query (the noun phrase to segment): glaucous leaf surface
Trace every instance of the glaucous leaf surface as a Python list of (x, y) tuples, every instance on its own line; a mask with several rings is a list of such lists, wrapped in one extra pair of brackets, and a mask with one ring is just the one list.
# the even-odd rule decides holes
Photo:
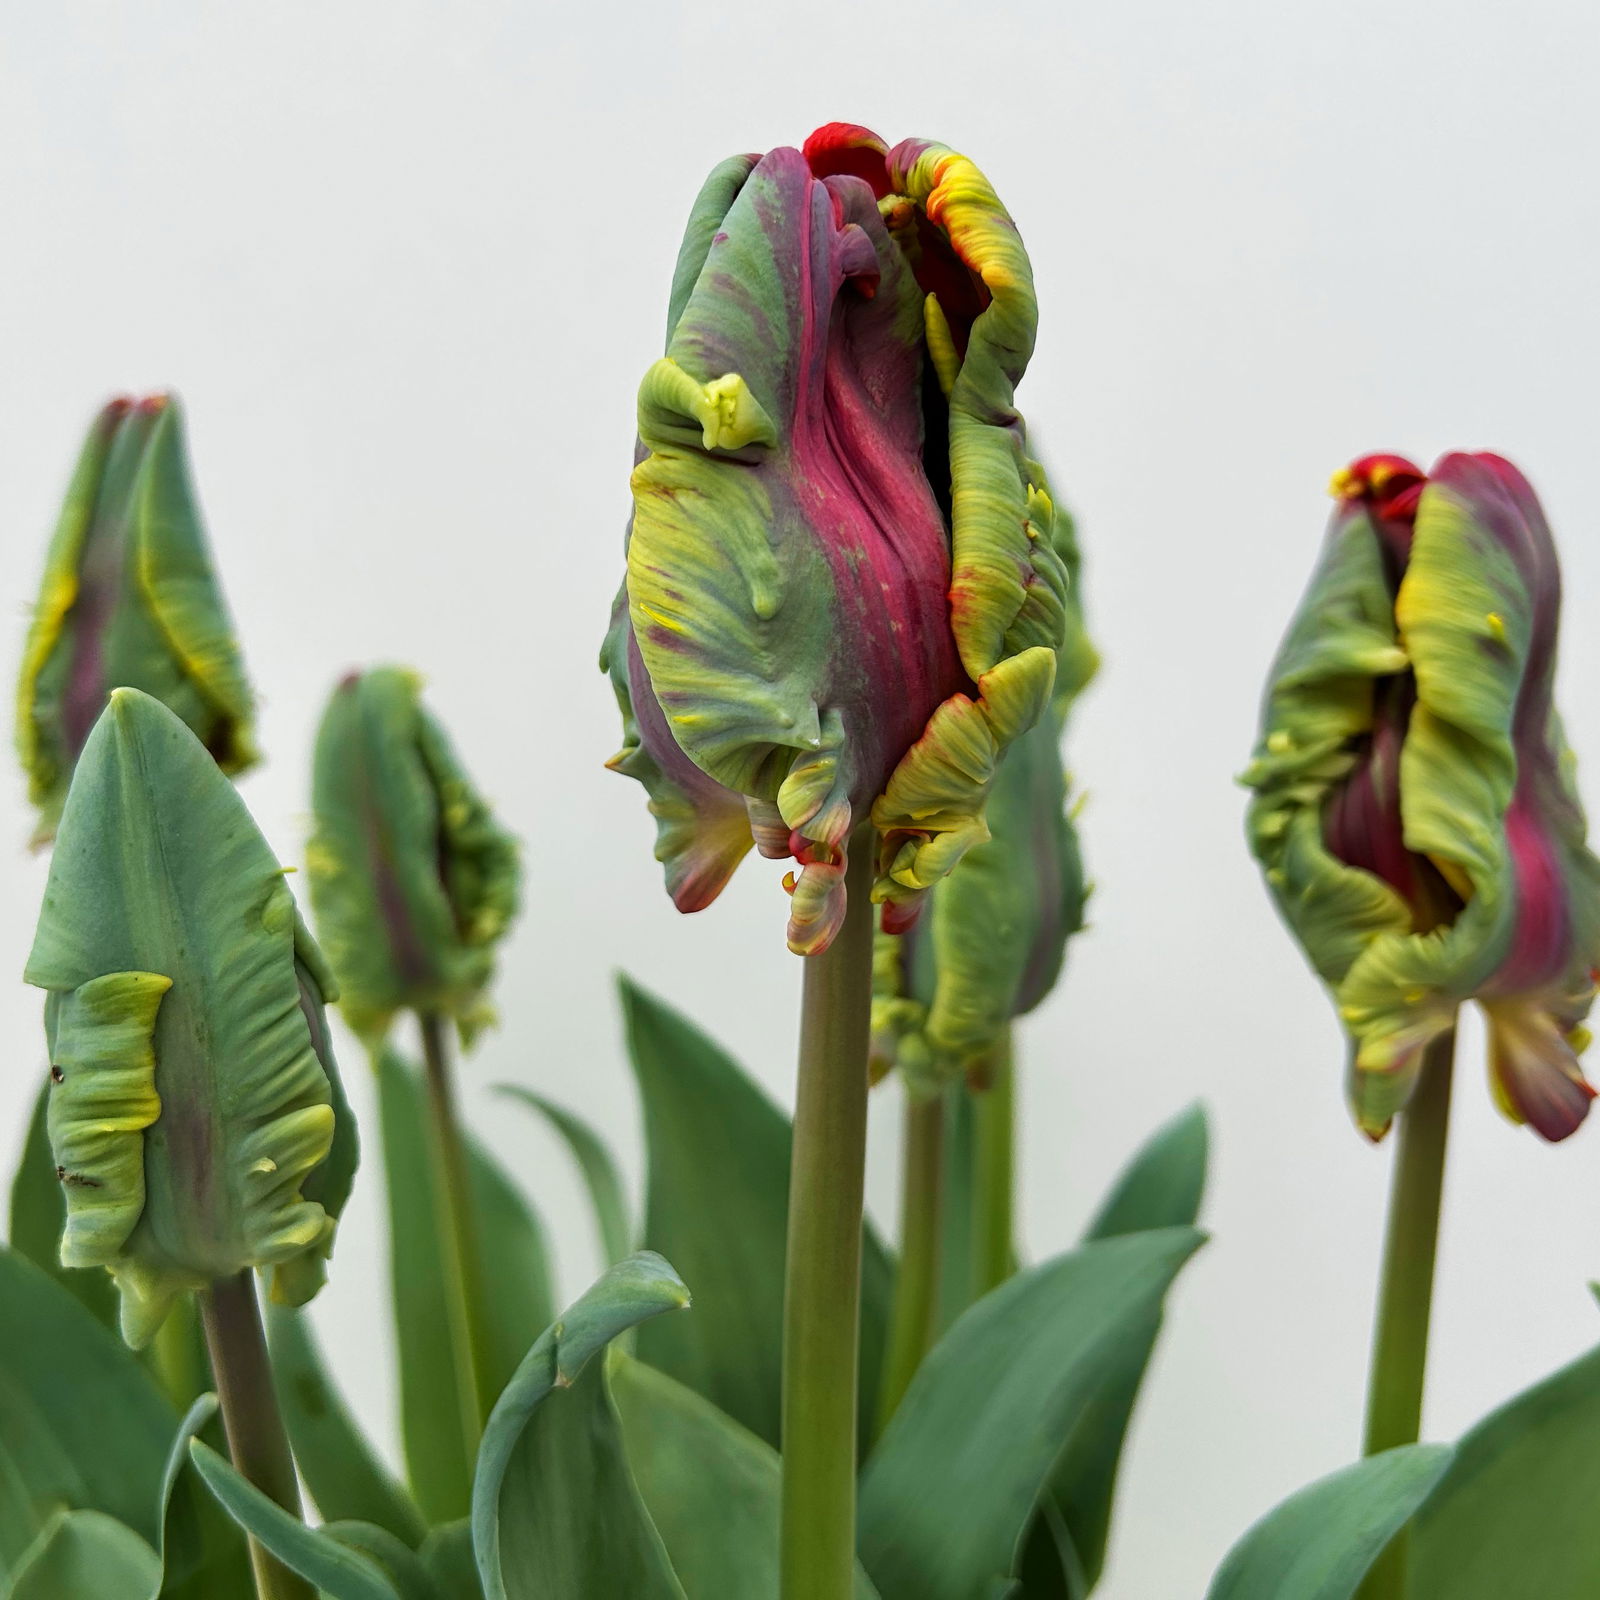
[(0, 1574), (13, 1568), (58, 1508), (100, 1511), (126, 1526), (152, 1549), (159, 1543), (158, 1498), (175, 1415), (138, 1358), (50, 1276), (13, 1250), (0, 1250)]
[[(1447, 1446), (1418, 1444), (1382, 1452), (1332, 1474), (1300, 1490), (1251, 1527), (1227, 1556), (1208, 1590), (1206, 1600), (1351, 1600), (1370, 1568), (1396, 1533), (1415, 1515), (1450, 1467), (1453, 1451)], [(1541, 1600), (1557, 1600), (1556, 1594), (1540, 1589), (1515, 1587), (1495, 1593), (1539, 1595)]]
[(280, 1407), (301, 1475), (325, 1522), (348, 1521), (377, 1525), (415, 1549), (426, 1535), (426, 1522), (405, 1489), (396, 1482), (360, 1429), (329, 1375), (307, 1313), (286, 1307), (269, 1307), (267, 1320), (271, 1358)]
[[(738, 1596), (742, 1600), (777, 1600), (779, 1584), (780, 1461), (776, 1452), (697, 1393), (644, 1363), (616, 1353), (605, 1372), (623, 1434), (628, 1465), (685, 1592), (691, 1597)], [(876, 1600), (876, 1591), (858, 1565), (855, 1590), (856, 1600)]]
[[(680, 1265), (695, 1294), (695, 1316), (647, 1324), (638, 1335), (639, 1358), (685, 1383), (774, 1447), (778, 1444), (781, 1388), (781, 1345), (791, 1134), (789, 1120), (735, 1062), (682, 1015), (625, 978), (620, 985), (630, 1055), (644, 1107), (648, 1167), (644, 1242)], [(863, 1437), (874, 1415), (891, 1297), (892, 1267), (869, 1224), (863, 1239), (861, 1374)]]
[(632, 1600), (684, 1600), (684, 1594), (630, 1472), (599, 1357), (614, 1338), (650, 1318), (688, 1306), (690, 1295), (671, 1267), (654, 1253), (642, 1252), (611, 1268), (537, 1340), (498, 1402), (485, 1430), (474, 1483), (472, 1519), (474, 1545), (487, 1600), (590, 1600), (599, 1595), (627, 1595)]
[(161, 1584), (161, 1562), (156, 1552), (130, 1528), (102, 1512), (91, 1510), (58, 1510), (0, 1589), (6, 1600), (132, 1600), (136, 1597), (154, 1596)]
[[(389, 1216), (390, 1271), (400, 1380), (401, 1431), (411, 1491), (429, 1524), (467, 1516), (471, 1503), (472, 1463), (463, 1456), (457, 1397), (440, 1375), (451, 1370), (452, 1352), (447, 1315), (449, 1286), (440, 1249), (432, 1167), (429, 1159), (426, 1098), (417, 1071), (392, 1050), (377, 1058), (379, 1104)], [(497, 1389), (509, 1379), (530, 1345), (554, 1315), (548, 1251), (543, 1225), (518, 1188), (481, 1146), (468, 1139), (473, 1196), (488, 1271), (484, 1272), (488, 1342), (495, 1363), (491, 1378)]]
[(591, 1125), (566, 1108), (536, 1092), (519, 1085), (500, 1085), (500, 1092), (531, 1107), (547, 1120), (568, 1146), (582, 1174), (592, 1206), (604, 1259), (609, 1265), (624, 1258), (633, 1247), (633, 1230), (621, 1174), (607, 1143)]
[(1460, 1440), (1448, 1472), (1417, 1518), (1411, 1536), (1411, 1591), (1416, 1600), (1482, 1600), (1511, 1595), (1539, 1596), (1539, 1600), (1587, 1600), (1600, 1582), (1600, 1450), (1600, 1352), (1597, 1348), (1489, 1414)]
[(326, 1529), (315, 1529), (290, 1514), (241, 1476), (226, 1459), (196, 1438), (189, 1443), (192, 1462), (208, 1488), (230, 1515), (284, 1565), (308, 1580), (332, 1600), (416, 1600), (393, 1582), (371, 1556), (336, 1538)]
[(933, 1347), (866, 1465), (861, 1486), (859, 1549), (883, 1600), (963, 1600), (1012, 1585), (1022, 1558), (1024, 1536), (1074, 1423), (1116, 1370), (1127, 1341), (1145, 1330), (1175, 1276), (1203, 1239), (1191, 1228), (1171, 1228), (1095, 1242), (1021, 1273), (976, 1303)]

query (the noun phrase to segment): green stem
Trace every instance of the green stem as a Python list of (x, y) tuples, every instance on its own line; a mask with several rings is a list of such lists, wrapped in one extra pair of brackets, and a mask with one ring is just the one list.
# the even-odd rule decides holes
[(936, 1335), (940, 1280), (944, 1173), (945, 1095), (922, 1097), (908, 1092), (905, 1105), (900, 1229), (901, 1249), (888, 1350), (881, 1387), (877, 1428), (880, 1433), (895, 1412)]
[(475, 1459), (484, 1423), (497, 1398), (491, 1389), (493, 1364), (488, 1358), (482, 1282), (482, 1262), (467, 1152), (456, 1105), (444, 1017), (433, 1011), (419, 1014), (429, 1112), (427, 1138), (433, 1178), (436, 1221), (443, 1266), (449, 1284), (447, 1314), (454, 1360), (454, 1376), (467, 1461)]
[(1008, 1029), (992, 1055), (990, 1086), (972, 1095), (975, 1126), (973, 1196), (974, 1296), (979, 1299), (1011, 1277), (1015, 1261), (1014, 1228), (1015, 1157), (1015, 1092), (1011, 1037)]
[[(1428, 1047), (1413, 1097), (1399, 1118), (1398, 1147), (1394, 1167), (1369, 1380), (1364, 1447), (1366, 1456), (1419, 1440), (1448, 1127), (1454, 1047), (1454, 1032), (1444, 1034)], [(1371, 1571), (1360, 1592), (1361, 1600), (1401, 1600), (1407, 1591), (1407, 1536), (1402, 1530)]]
[[(291, 1515), (301, 1517), (299, 1486), (288, 1438), (278, 1408), (252, 1275), (249, 1271), (218, 1281), (199, 1293), (200, 1311), (231, 1459), (240, 1473)], [(316, 1600), (316, 1588), (283, 1565), (251, 1537), (249, 1547), (258, 1600)]]
[(845, 884), (849, 904), (844, 924), (828, 950), (805, 961), (789, 1205), (784, 1318), (782, 1417), (783, 1471), (780, 1566), (782, 1600), (850, 1600), (854, 1590), (854, 1567), (860, 1289), (873, 930), (871, 836), (864, 831), (854, 839)]

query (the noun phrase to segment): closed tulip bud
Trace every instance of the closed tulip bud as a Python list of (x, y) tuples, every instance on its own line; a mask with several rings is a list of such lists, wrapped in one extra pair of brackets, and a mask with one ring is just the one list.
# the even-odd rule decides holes
[(49, 840), (59, 817), (75, 764), (112, 688), (135, 687), (162, 701), (186, 723), (226, 774), (237, 774), (258, 759), (253, 740), (252, 699), (190, 481), (180, 406), (170, 394), (114, 400), (103, 409), (90, 429), (47, 555), (42, 589), (26, 642), (18, 696), (17, 739), (32, 802), (39, 808), (38, 842)]
[(353, 1029), (373, 1049), (383, 1042), (396, 1013), (404, 1008), (453, 1017), (467, 1043), (492, 1016), (487, 997), (497, 946), (518, 910), (519, 873), (517, 843), (500, 828), (465, 773), (442, 729), (420, 704), (421, 679), (409, 671), (384, 666), (348, 676), (334, 690), (317, 736), (313, 778), (314, 833), (307, 847), (308, 878), (318, 931), (341, 985), (341, 1008)]
[(1447, 454), (1426, 474), (1398, 456), (1366, 456), (1334, 478), (1337, 505), (1318, 569), (1273, 667), (1256, 756), (1244, 780), (1254, 791), (1248, 833), (1282, 915), (1334, 996), (1351, 1042), (1351, 1097), (1358, 1124), (1375, 1139), (1406, 1104), (1428, 1043), (1452, 1027), (1463, 1001), (1478, 1000), (1488, 1024), (1492, 1084), (1502, 1110), (1553, 1141), (1573, 1132), (1594, 1096), (1577, 1063), (1600, 960), (1600, 864), (1585, 846), (1585, 822), (1553, 697), (1561, 582), (1554, 544), (1534, 492), (1517, 469), (1496, 455)]
[(1004, 747), (1036, 721), (1050, 696), (1068, 583), (1053, 542), (1055, 514), (1012, 399), (1033, 345), (1036, 308), (1028, 260), (1014, 225), (978, 168), (945, 147), (910, 140), (891, 150), (864, 129), (831, 124), (805, 144), (723, 163), (696, 201), (674, 279), (666, 355), (647, 372), (639, 395), (639, 451), (624, 593), (603, 657), (624, 712), (626, 746), (612, 764), (646, 783), (659, 824), (657, 852), (680, 910), (710, 902), (752, 841), (768, 856), (795, 858), (789, 944), (802, 955), (825, 949), (843, 920), (846, 841), (870, 822), (878, 851), (874, 893), (890, 926), (908, 926), (924, 893), (986, 835), (983, 804)]
[(68, 1211), (60, 1253), (66, 1266), (109, 1268), (121, 1293), (123, 1335), (138, 1347), (156, 1331), (175, 1295), (253, 1268), (270, 1270), (274, 1297), (298, 1305), (317, 1289), (355, 1166), (355, 1134), (328, 1045), (323, 1010), (334, 985), (301, 921), (280, 867), (230, 783), (186, 726), (158, 701), (125, 687), (115, 691), (85, 745), (64, 812), (26, 978), (45, 990), (51, 1082), (47, 1127)]
[(963, 1071), (980, 1087), (1012, 1021), (1040, 1005), (1060, 977), (1068, 939), (1081, 929), (1087, 893), (1076, 829), (1067, 805), (1068, 784), (1060, 748), (1070, 708), (1099, 665), (1082, 622), (1078, 585), (1078, 553), (1069, 518), (1057, 513), (1058, 547), (1070, 575), (1069, 603), (1056, 686), (1045, 715), (1006, 749), (987, 801), (988, 833), (930, 893), (924, 914), (903, 936), (879, 932), (874, 954), (873, 1065), (876, 1076), (897, 1067), (913, 1089), (929, 1093)]

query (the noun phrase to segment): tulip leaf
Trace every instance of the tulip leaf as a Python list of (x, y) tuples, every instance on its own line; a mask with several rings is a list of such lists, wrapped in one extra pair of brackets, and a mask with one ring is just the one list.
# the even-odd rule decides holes
[(1153, 1229), (1193, 1224), (1198, 1215), (1205, 1188), (1209, 1140), (1206, 1114), (1201, 1106), (1195, 1104), (1161, 1127), (1132, 1158), (1118, 1176), (1086, 1230), (1086, 1242)]
[(173, 1412), (136, 1356), (51, 1277), (14, 1250), (0, 1250), (0, 1573), (6, 1570), (41, 1531), (48, 1513), (58, 1507), (105, 1512), (153, 1547), (158, 1540), (157, 1497), (173, 1421)]
[[(791, 1133), (788, 1119), (730, 1057), (680, 1014), (624, 977), (620, 985), (630, 1053), (644, 1106), (648, 1164), (644, 1241), (674, 1261), (695, 1289), (695, 1317), (666, 1320), (640, 1329), (637, 1355), (691, 1387), (771, 1445), (778, 1445), (781, 1386), (781, 1341)], [(869, 1225), (863, 1238), (860, 1409), (864, 1437), (874, 1416), (892, 1292), (892, 1266)]]
[(214, 1448), (222, 1439), (216, 1395), (208, 1392), (197, 1397), (186, 1412), (169, 1447), (158, 1498), (158, 1548), (162, 1570), (161, 1580), (140, 1600), (209, 1600), (216, 1595), (249, 1594), (253, 1586), (249, 1554), (244, 1534), (191, 1472), (186, 1472), (190, 1465), (189, 1442), (204, 1430), (213, 1436)]
[[(779, 1457), (773, 1449), (692, 1390), (646, 1364), (618, 1353), (611, 1360), (606, 1373), (623, 1433), (628, 1463), (650, 1516), (662, 1538), (678, 1578), (689, 1596), (738, 1596), (742, 1600), (777, 1600), (781, 1478)], [(876, 1592), (858, 1565), (855, 1583), (855, 1600), (875, 1600)]]
[[(1252, 1526), (1228, 1554), (1207, 1592), (1206, 1600), (1350, 1600), (1388, 1542), (1416, 1513), (1449, 1468), (1453, 1453), (1449, 1446), (1415, 1445), (1392, 1449), (1335, 1472), (1300, 1490)], [(1558, 1591), (1513, 1586), (1496, 1594), (1538, 1594), (1541, 1600), (1557, 1600)]]
[(327, 1530), (313, 1529), (289, 1513), (243, 1477), (226, 1459), (196, 1438), (190, 1444), (191, 1459), (210, 1491), (231, 1516), (283, 1565), (310, 1581), (333, 1600), (414, 1600), (398, 1588), (373, 1559), (332, 1536)]
[(365, 1556), (390, 1580), (401, 1600), (445, 1600), (445, 1596), (418, 1552), (388, 1529), (358, 1520), (342, 1520), (325, 1523), (321, 1531), (339, 1543)]
[(51, 1518), (32, 1547), (23, 1555), (1, 1592), (5, 1600), (130, 1600), (131, 1596), (155, 1595), (161, 1584), (161, 1560), (149, 1544), (124, 1524), (96, 1510), (60, 1510)]
[(116, 1328), (118, 1320), (117, 1294), (112, 1279), (105, 1271), (65, 1268), (60, 1262), (60, 1244), (66, 1218), (66, 1207), (47, 1128), (49, 1081), (42, 1081), (10, 1192), (9, 1240), (12, 1247), (58, 1280), (108, 1328)]
[(1116, 1370), (1126, 1344), (1146, 1327), (1174, 1277), (1203, 1239), (1193, 1228), (1170, 1228), (1090, 1243), (1014, 1277), (972, 1306), (930, 1352), (865, 1467), (861, 1489), (859, 1549), (885, 1600), (968, 1600), (1016, 1577), (1026, 1528), (1076, 1421)]
[(420, 1512), (403, 1487), (395, 1481), (363, 1434), (331, 1380), (306, 1313), (285, 1306), (269, 1306), (268, 1323), (274, 1377), (280, 1405), (305, 1484), (325, 1520), (371, 1524), (384, 1529), (413, 1549), (421, 1543), (427, 1529)]
[(478, 1575), (472, 1539), (470, 1518), (463, 1518), (433, 1527), (417, 1553), (444, 1600), (482, 1600), (483, 1592)]
[[(1133, 1329), (1095, 1397), (1080, 1412), (1053, 1472), (1048, 1500), (1059, 1522), (1051, 1526), (1042, 1513), (1031, 1537), (1023, 1589), (1029, 1600), (1071, 1600), (1095, 1587), (1104, 1566), (1121, 1452), (1143, 1378), (1161, 1326), (1161, 1309), (1157, 1304), (1140, 1327)], [(1204, 1191), (1209, 1134), (1203, 1110), (1195, 1105), (1157, 1131), (1120, 1173), (1085, 1233), (1085, 1242), (1195, 1223)], [(1070, 1542), (1071, 1560), (1061, 1560), (1063, 1541)]]
[[(416, 1071), (388, 1050), (378, 1060), (380, 1116), (389, 1206), (391, 1276), (400, 1373), (402, 1437), (412, 1493), (429, 1524), (462, 1517), (470, 1510), (472, 1469), (462, 1441), (456, 1395), (441, 1375), (449, 1372), (453, 1358), (447, 1315), (449, 1289), (440, 1247), (428, 1142), (426, 1099)], [(469, 1139), (475, 1209), (485, 1259), (494, 1269), (483, 1273), (490, 1349), (495, 1363), (490, 1378), (496, 1391), (508, 1380), (531, 1343), (553, 1318), (547, 1245), (541, 1222), (506, 1174), (480, 1146)]]
[(687, 1306), (688, 1292), (672, 1268), (656, 1254), (642, 1251), (608, 1270), (531, 1348), (491, 1414), (478, 1455), (472, 1515), (474, 1545), (487, 1600), (592, 1600), (598, 1596), (628, 1596), (630, 1600), (685, 1600), (683, 1592), (629, 1470), (599, 1355), (618, 1335), (660, 1314)]
[(587, 1122), (559, 1104), (521, 1085), (500, 1085), (498, 1091), (529, 1106), (542, 1115), (568, 1145), (587, 1186), (600, 1237), (604, 1259), (609, 1264), (622, 1260), (633, 1248), (633, 1229), (620, 1173), (607, 1144)]
[(1491, 1596), (1537, 1596), (1539, 1600), (1585, 1600), (1595, 1593), (1600, 1552), (1600, 1351), (1597, 1347), (1485, 1417), (1459, 1441), (1451, 1469), (1420, 1514), (1411, 1535), (1411, 1594), (1417, 1600), (1485, 1600)]

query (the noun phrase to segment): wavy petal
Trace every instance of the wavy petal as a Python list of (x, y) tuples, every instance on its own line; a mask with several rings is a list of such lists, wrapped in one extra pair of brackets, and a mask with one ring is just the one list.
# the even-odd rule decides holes
[[(308, 1252), (326, 1254), (333, 1218), (301, 1185), (328, 1157), (334, 1138), (333, 1094), (305, 1009), (295, 944), (303, 937), (283, 873), (231, 785), (179, 718), (139, 691), (118, 689), (86, 745), (62, 820), (26, 979), (51, 992), (48, 1010), (61, 1101), (49, 1113), (60, 1167), (95, 1179), (94, 1220), (85, 1211), (71, 1246), (109, 1264), (123, 1293), (125, 1330), (136, 1343), (152, 1334), (174, 1293), (252, 1267), (273, 1267)], [(117, 1126), (100, 1146), (91, 1120), (103, 1111)]]

